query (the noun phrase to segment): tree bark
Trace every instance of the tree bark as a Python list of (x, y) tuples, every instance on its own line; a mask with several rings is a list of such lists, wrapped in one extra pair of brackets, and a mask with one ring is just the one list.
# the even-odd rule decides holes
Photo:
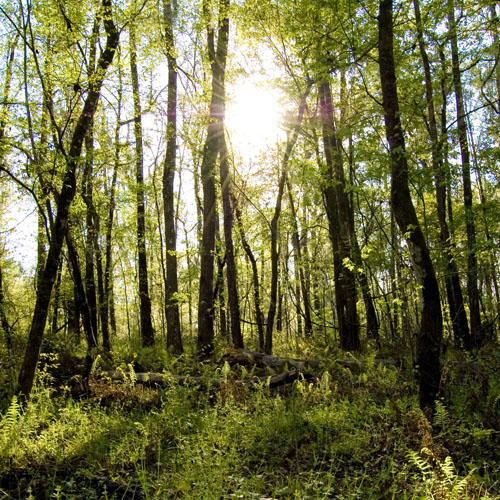
[(75, 247), (68, 229), (68, 231), (65, 237), (66, 241), (66, 245), (68, 252), (68, 259), (71, 269), (74, 286), (76, 310), (82, 313), (84, 331), (87, 343), (87, 354), (91, 356), (92, 351), (98, 346), (97, 333), (93, 328), (91, 312), (86, 295), (86, 291), (84, 285), (78, 257), (78, 253)]
[[(94, 251), (95, 247), (94, 242), (97, 237), (95, 225), (96, 214), (94, 205), (93, 190), (93, 161), (94, 152), (93, 123), (93, 119), (86, 134), (84, 143), (85, 147), (85, 159), (82, 197), (87, 207), (86, 216), (85, 261), (85, 290), (86, 300), (90, 311), (93, 333), (98, 339), (98, 320), (97, 301), (95, 277), (95, 256)], [(89, 80), (93, 78), (95, 73), (96, 51), (97, 38), (99, 33), (99, 21), (95, 19), (90, 41), (90, 51), (88, 69)]]
[(432, 166), (434, 173), (436, 196), (436, 201), (441, 243), (445, 251), (446, 265), (446, 271), (445, 280), (449, 311), (455, 339), (457, 346), (462, 344), (467, 348), (471, 348), (471, 338), (468, 325), (463, 296), (456, 263), (453, 253), (453, 247), (446, 217), (446, 180), (443, 174), (445, 168), (443, 160), (442, 142), (438, 136), (436, 115), (434, 101), (431, 71), (424, 39), (419, 0), (413, 0), (417, 29), (417, 36), (424, 72), (427, 107), (428, 129), (432, 145)]
[(171, 0), (163, 0), (163, 5), (168, 71), (167, 135), (166, 140), (166, 150), (163, 174), (163, 196), (165, 231), (166, 261), (165, 304), (165, 312), (167, 328), (167, 348), (179, 356), (183, 351), (178, 300), (178, 285), (175, 214), (174, 205), (174, 179), (176, 167), (177, 139), (177, 65), (175, 54), (175, 47), (173, 27), (175, 20), (175, 15)]
[(109, 333), (108, 314), (107, 301), (104, 286), (104, 276), (102, 252), (98, 236), (100, 233), (100, 219), (99, 214), (96, 213), (95, 220), (94, 246), (96, 274), (97, 280), (97, 291), (98, 307), (99, 321), (102, 337), (102, 345), (104, 350), (109, 353), (111, 349)]
[(12, 346), (12, 333), (10, 325), (8, 321), (7, 316), (5, 310), (5, 299), (3, 283), (3, 276), (2, 265), (0, 262), (0, 324), (5, 336), (6, 345), (10, 349)]
[(17, 393), (25, 398), (29, 397), (32, 387), (41, 344), (46, 323), (51, 294), (57, 272), (57, 268), (63, 243), (67, 231), (69, 209), (76, 191), (76, 170), (80, 159), (84, 138), (90, 126), (98, 104), (101, 88), (106, 72), (112, 61), (119, 42), (119, 35), (112, 18), (112, 0), (103, 0), (102, 4), (104, 13), (103, 18), (107, 37), (106, 46), (99, 59), (95, 79), (90, 83), (88, 93), (84, 103), (83, 109), (76, 123), (68, 152), (65, 156), (66, 160), (66, 166), (62, 188), (58, 198), (57, 211), (52, 230), (50, 244), (44, 268), (38, 281), (35, 307), (33, 315), (26, 349), (18, 381)]
[[(219, 330), (220, 334), (225, 340), (229, 340), (229, 335), (228, 320), (226, 302), (224, 271), (226, 264), (226, 255), (223, 248), (220, 246), (216, 246), (217, 268), (213, 298), (214, 304), (218, 304), (219, 320)], [(214, 216), (216, 223), (216, 231), (215, 236), (217, 241), (221, 241), (220, 230), (220, 225), (219, 214), (216, 212)]]
[(295, 253), (296, 258), (294, 262), (296, 268), (295, 272), (297, 273), (300, 288), (299, 289), (302, 296), (303, 310), (300, 307), (299, 295), (297, 292), (297, 303), (299, 312), (304, 318), (304, 331), (305, 335), (310, 335), (313, 333), (312, 326), (309, 290), (306, 281), (304, 270), (304, 265), (298, 225), (298, 220), (293, 197), (289, 180), (287, 178), (287, 190), (288, 192), (292, 218), (292, 243)]
[[(109, 334), (109, 330), (104, 328), (104, 324), (109, 325), (111, 329), (111, 334), (116, 334), (116, 324), (114, 316), (113, 282), (112, 277), (113, 264), (112, 241), (114, 218), (116, 203), (116, 188), (118, 171), (120, 163), (120, 154), (121, 150), (120, 139), (120, 127), (122, 103), (123, 87), (121, 65), (118, 63), (118, 78), (119, 82), (117, 92), (117, 119), (114, 137), (114, 161), (111, 185), (109, 189), (108, 204), (108, 215), (106, 223), (105, 238), (105, 256), (104, 279), (104, 307), (102, 320), (103, 324), (103, 344), (106, 349), (105, 331)], [(111, 346), (109, 337), (107, 343)]]
[(455, 9), (453, 0), (448, 0), (449, 35), (452, 55), (452, 71), (457, 113), (457, 129), (461, 155), (463, 189), (468, 257), (468, 269), (467, 286), (470, 320), (470, 333), (472, 346), (477, 347), (481, 344), (481, 325), (479, 291), (477, 282), (478, 278), (478, 268), (476, 250), (476, 231), (474, 219), (471, 177), (470, 153), (468, 144), (466, 116), (461, 79), (457, 35), (456, 30)]
[(353, 260), (350, 237), (348, 200), (345, 190), (341, 145), (335, 129), (333, 114), (333, 107), (329, 82), (323, 81), (320, 85), (320, 104), (326, 167), (323, 177), (323, 189), (334, 255), (334, 268), (336, 308), (341, 348), (345, 350), (356, 351), (360, 350), (359, 327), (357, 308), (356, 280), (353, 272), (349, 267)]
[(408, 168), (404, 136), (400, 116), (393, 49), (392, 0), (382, 0), (380, 4), (379, 17), (379, 62), (386, 134), (389, 145), (392, 166), (391, 203), (395, 218), (401, 232), (406, 238), (417, 280), (421, 287), (422, 314), (420, 328), (417, 340), (417, 364), (419, 375), (419, 401), (422, 409), (433, 408), (439, 389), (441, 372), (440, 355), (442, 336), (442, 316), (439, 289), (429, 251), (416, 214), (409, 189)]
[(92, 330), (97, 338), (98, 334), (97, 302), (95, 278), (94, 255), (95, 225), (95, 212), (93, 200), (93, 184), (92, 180), (93, 174), (93, 142), (92, 131), (93, 125), (92, 123), (86, 136), (85, 141), (86, 156), (85, 161), (83, 198), (87, 207), (86, 218), (86, 228), (87, 232), (85, 242), (85, 291), (87, 303), (90, 311), (92, 326)]
[[(215, 48), (214, 32), (209, 26), (208, 31), (208, 52), (211, 64), (212, 76), (212, 91), (210, 107), (210, 119), (207, 129), (207, 136), (204, 147), (201, 169), (201, 176), (203, 191), (203, 223), (201, 247), (200, 277), (198, 311), (198, 353), (201, 358), (208, 358), (213, 353), (214, 325), (214, 271), (216, 190), (215, 185), (215, 166), (220, 148), (220, 141), (224, 132), (224, 101), (223, 103), (225, 72), (229, 32), (229, 0), (219, 0), (219, 15), (217, 48)], [(205, 3), (205, 8), (209, 7)]]
[(239, 301), (237, 281), (237, 270), (235, 260), (232, 233), (234, 216), (231, 204), (231, 177), (229, 167), (229, 161), (225, 138), (223, 135), (220, 140), (221, 141), (220, 158), (220, 171), (221, 193), (223, 209), (223, 223), (227, 271), (226, 271), (228, 291), (228, 300), (230, 319), (230, 324), (231, 338), (233, 346), (237, 348), (243, 348), (244, 346), (241, 327)]
[(51, 333), (55, 336), (58, 330), (58, 317), (60, 302), (60, 291), (62, 279), (62, 273), (63, 261), (61, 258), (58, 267), (56, 279), (54, 287), (54, 292), (53, 309), (52, 318)]
[(140, 327), (143, 347), (154, 346), (154, 333), (151, 316), (151, 301), (149, 292), (149, 288), (146, 247), (145, 196), (145, 190), (143, 168), (143, 164), (142, 123), (138, 73), (136, 57), (136, 39), (134, 22), (132, 22), (129, 29), (130, 45), (130, 66), (132, 82), (134, 109), (135, 156), (136, 175), (137, 221), (138, 278), (139, 282), (140, 316)]

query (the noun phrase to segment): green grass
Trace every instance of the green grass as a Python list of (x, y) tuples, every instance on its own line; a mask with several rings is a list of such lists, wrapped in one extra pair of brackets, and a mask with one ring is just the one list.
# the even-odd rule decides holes
[[(66, 393), (55, 396), (51, 388), (49, 370), (42, 371), (32, 398), (23, 410), (14, 397), (4, 410), (0, 423), (0, 498), (90, 499), (94, 498), (203, 499), (406, 499), (467, 500), (500, 498), (499, 377), (494, 368), (496, 352), (489, 352), (480, 362), (483, 369), (465, 376), (461, 365), (449, 363), (443, 399), (437, 406), (433, 428), (418, 408), (411, 375), (395, 368), (374, 365), (373, 357), (367, 356), (359, 373), (332, 365), (315, 384), (304, 382), (296, 384), (290, 395), (273, 394), (263, 385), (248, 388), (234, 383), (235, 374), (206, 364), (201, 371), (226, 382), (211, 388), (183, 387), (174, 383), (158, 392), (135, 385), (133, 379), (123, 385), (95, 382), (93, 398), (77, 402)], [(185, 360), (170, 365), (190, 373), (197, 368), (193, 361)]]

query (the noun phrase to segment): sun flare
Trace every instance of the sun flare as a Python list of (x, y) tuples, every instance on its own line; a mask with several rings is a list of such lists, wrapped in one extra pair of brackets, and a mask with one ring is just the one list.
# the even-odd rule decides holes
[(262, 83), (249, 80), (234, 87), (234, 91), (228, 102), (226, 114), (226, 123), (232, 146), (240, 155), (257, 154), (275, 143), (282, 133), (281, 126), (280, 95), (278, 90), (267, 87)]

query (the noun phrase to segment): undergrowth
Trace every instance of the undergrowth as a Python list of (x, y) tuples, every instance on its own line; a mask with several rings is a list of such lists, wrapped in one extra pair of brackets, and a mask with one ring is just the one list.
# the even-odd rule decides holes
[[(500, 498), (499, 380), (493, 352), (483, 354), (483, 371), (464, 368), (468, 360), (451, 360), (447, 365), (441, 400), (437, 403), (432, 425), (419, 409), (411, 375), (397, 367), (378, 364), (370, 354), (359, 361), (361, 368), (355, 372), (332, 363), (314, 382), (298, 381), (289, 395), (271, 392), (265, 382), (241, 385), (241, 377), (253, 380), (252, 371), (234, 371), (228, 366), (198, 365), (190, 359), (169, 360), (168, 369), (210, 376), (218, 382), (209, 387), (182, 386), (172, 380), (166, 387), (151, 390), (137, 384), (132, 374), (122, 385), (95, 378), (92, 383), (92, 397), (79, 401), (71, 397), (69, 390), (55, 393), (49, 365), (58, 361), (49, 359), (40, 372), (31, 399), (24, 409), (13, 396), (0, 416), (0, 497), (10, 499), (30, 498), (51, 499), (135, 498), (156, 499), (343, 499), (472, 500)], [(140, 354), (122, 357), (122, 369), (130, 373), (133, 362), (158, 366), (161, 359), (149, 351), (144, 361)], [(472, 405), (481, 397), (481, 404)]]

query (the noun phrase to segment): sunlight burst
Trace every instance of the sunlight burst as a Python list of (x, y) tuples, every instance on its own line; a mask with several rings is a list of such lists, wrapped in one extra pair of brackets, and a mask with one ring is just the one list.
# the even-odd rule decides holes
[(249, 80), (235, 87), (233, 93), (228, 102), (226, 114), (226, 124), (233, 149), (243, 156), (258, 154), (275, 143), (282, 133), (280, 126), (281, 119), (280, 104), (280, 92), (276, 89), (267, 87), (263, 84)]

